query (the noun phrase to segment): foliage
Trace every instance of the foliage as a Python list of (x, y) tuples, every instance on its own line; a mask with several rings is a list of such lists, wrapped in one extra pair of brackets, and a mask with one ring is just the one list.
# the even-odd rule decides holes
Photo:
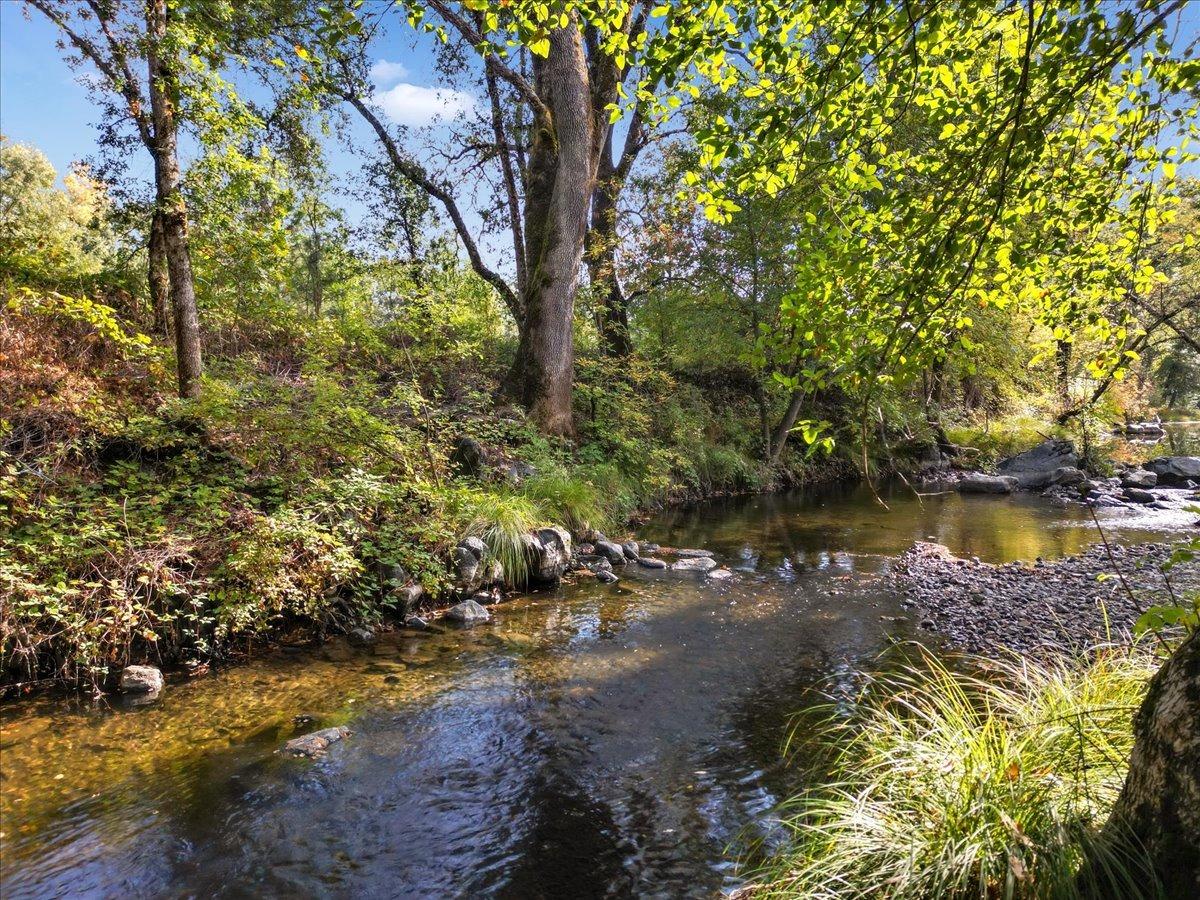
[[(828, 783), (814, 787), (783, 805), (789, 844), (758, 873), (762, 885), (753, 896), (806, 897), (1001, 897), (1146, 896), (1150, 876), (1135, 858), (1117, 855), (1096, 839), (1122, 784), (1133, 741), (1132, 720), (1158, 662), (1149, 653), (1102, 648), (1081, 659), (1050, 662), (1014, 659), (1002, 663), (965, 661), (982, 670), (975, 676), (951, 669), (923, 651), (914, 663), (872, 677), (850, 711), (841, 703), (813, 733), (808, 721), (793, 733), (792, 748), (828, 754)], [(1100, 884), (1078, 884), (1075, 876), (1086, 854), (1096, 854)]]

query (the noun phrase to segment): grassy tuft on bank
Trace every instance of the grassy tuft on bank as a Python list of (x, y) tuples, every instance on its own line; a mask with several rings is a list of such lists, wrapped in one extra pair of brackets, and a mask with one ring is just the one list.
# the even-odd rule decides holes
[[(914, 663), (871, 677), (856, 703), (825, 710), (819, 725), (806, 718), (793, 734), (789, 752), (813, 767), (813, 788), (784, 804), (787, 844), (755, 873), (754, 898), (998, 898), (1153, 897), (1153, 883), (1137, 858), (1114, 850), (1097, 838), (1124, 780), (1133, 741), (1132, 718), (1159, 663), (1150, 653), (1109, 648), (1072, 661), (961, 661), (977, 669), (977, 675), (951, 668), (923, 650)], [(1092, 857), (1095, 881), (1078, 878), (1082, 860)]]

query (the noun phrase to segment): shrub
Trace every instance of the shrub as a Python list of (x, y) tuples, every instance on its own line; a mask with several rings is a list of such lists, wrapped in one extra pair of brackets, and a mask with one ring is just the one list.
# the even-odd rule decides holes
[[(872, 677), (850, 714), (829, 718), (815, 731), (818, 751), (827, 752), (824, 775), (833, 781), (807, 791), (784, 805), (789, 844), (758, 871), (756, 897), (854, 898), (1147, 896), (1147, 874), (1138, 861), (1106, 850), (1095, 840), (1121, 787), (1133, 742), (1132, 719), (1156, 665), (1149, 654), (1098, 650), (1082, 660), (1036, 663), (1026, 660), (982, 664), (979, 676), (954, 672), (923, 651), (915, 664)], [(1080, 862), (1091, 853), (1098, 854), (1097, 876), (1106, 884), (1077, 884)]]

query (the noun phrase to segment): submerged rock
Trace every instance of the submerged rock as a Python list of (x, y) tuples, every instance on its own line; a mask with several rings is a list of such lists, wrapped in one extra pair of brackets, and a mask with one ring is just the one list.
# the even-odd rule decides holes
[(602, 583), (609, 584), (618, 582), (619, 580), (618, 576), (610, 570), (602, 570), (596, 572), (596, 579)]
[(330, 745), (339, 741), (350, 735), (349, 729), (341, 726), (336, 726), (307, 734), (287, 741), (280, 752), (294, 756), (301, 756), (313, 758), (323, 755)]
[(449, 608), (445, 614), (445, 618), (468, 627), (491, 620), (491, 615), (486, 608), (473, 600), (469, 599)]
[(718, 563), (710, 557), (704, 556), (697, 556), (679, 559), (670, 568), (675, 571), (692, 571), (704, 573), (717, 567)]
[(377, 635), (370, 629), (363, 627), (357, 627), (350, 630), (347, 634), (347, 638), (352, 645), (363, 647), (367, 647), (373, 645), (377, 642)]
[(1016, 477), (999, 475), (995, 476), (979, 473), (971, 473), (962, 478), (957, 485), (959, 492), (973, 494), (1007, 494), (1016, 489), (1019, 483)]
[(678, 558), (710, 558), (714, 556), (712, 551), (701, 549), (678, 549), (673, 552)]
[(141, 665), (131, 665), (123, 669), (120, 678), (120, 688), (122, 692), (132, 694), (157, 694), (164, 688), (164, 679), (161, 671), (157, 667)]

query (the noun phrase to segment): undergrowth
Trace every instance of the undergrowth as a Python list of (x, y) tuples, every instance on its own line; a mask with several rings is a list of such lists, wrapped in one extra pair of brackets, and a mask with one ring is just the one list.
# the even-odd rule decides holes
[[(497, 389), (511, 346), (491, 326), (495, 313), (449, 297), (425, 297), (418, 314), (404, 321), (355, 316), (307, 321), (300, 316), (268, 323), (252, 341), (244, 322), (234, 334), (214, 333), (209, 358), (201, 401), (174, 399), (170, 348), (141, 332), (136, 319), (105, 302), (21, 287), (6, 290), (0, 334), (0, 572), (3, 684), (102, 685), (131, 660), (181, 666), (223, 657), (251, 642), (296, 629), (310, 634), (381, 622), (396, 611), (395, 587), (418, 580), (434, 598), (447, 588), (451, 549), (468, 534), (482, 538), (512, 584), (523, 584), (526, 563), (523, 536), (534, 527), (556, 522), (572, 530), (618, 529), (636, 510), (704, 494), (758, 489), (766, 484), (748, 446), (737, 446), (738, 422), (714, 431), (715, 415), (702, 396), (643, 362), (619, 365), (600, 358), (581, 360), (577, 441), (546, 438), (512, 406), (497, 405)], [(453, 448), (464, 435), (480, 443), (492, 460), (483, 472), (467, 473), (450, 460)]]

